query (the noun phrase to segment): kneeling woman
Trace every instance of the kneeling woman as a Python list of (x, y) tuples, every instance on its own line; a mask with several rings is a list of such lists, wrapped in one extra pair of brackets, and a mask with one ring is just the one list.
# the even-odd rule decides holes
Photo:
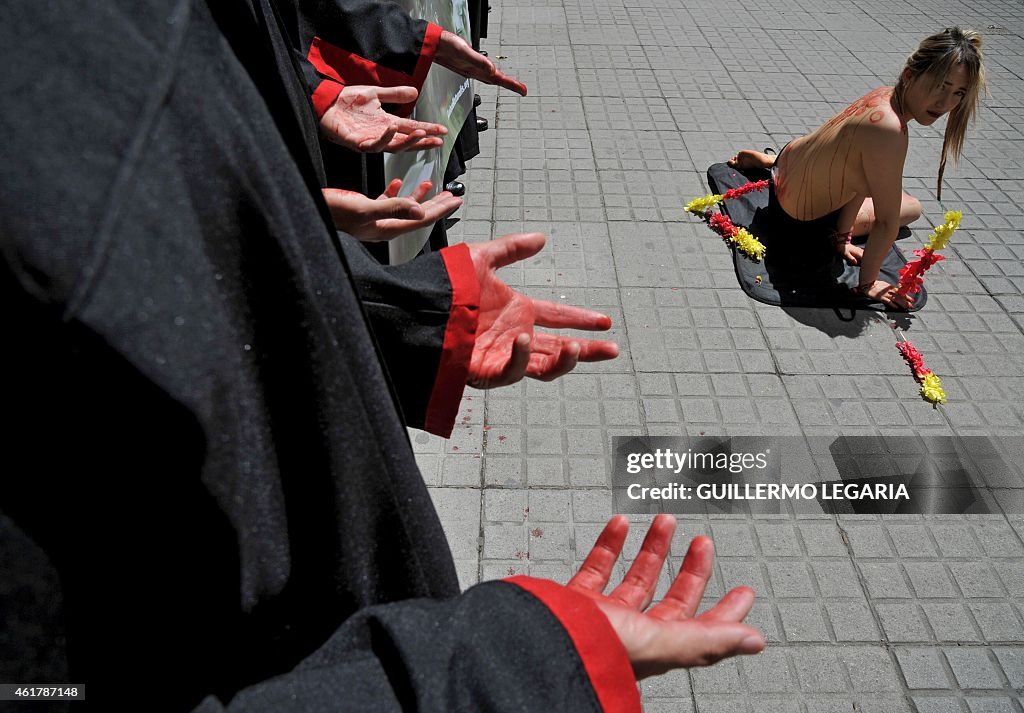
[[(948, 156), (959, 159), (968, 123), (973, 120), (985, 79), (979, 33), (954, 27), (926, 38), (908, 60), (895, 87), (883, 87), (866, 94), (814, 132), (788, 143), (777, 157), (750, 150), (740, 151), (728, 164), (741, 169), (759, 167), (772, 169), (770, 208), (784, 215), (799, 234), (824, 233), (849, 262), (860, 265), (860, 278), (856, 294), (902, 308), (912, 307), (913, 299), (896, 293), (894, 286), (878, 278), (882, 263), (901, 227), (921, 217), (921, 203), (902, 191), (902, 174), (908, 146), (908, 123), (912, 120), (928, 127), (949, 112), (938, 172), (937, 195), (941, 200), (942, 178)], [(852, 235), (869, 235), (864, 250), (849, 243)]]

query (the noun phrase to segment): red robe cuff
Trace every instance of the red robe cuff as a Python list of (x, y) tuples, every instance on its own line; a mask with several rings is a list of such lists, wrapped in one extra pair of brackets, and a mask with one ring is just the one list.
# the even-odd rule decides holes
[(322, 118), (324, 113), (333, 105), (344, 86), (343, 84), (330, 80), (323, 80), (317, 87), (312, 96), (312, 101), (318, 118)]
[(438, 368), (425, 417), (424, 430), (446, 438), (451, 435), (467, 380), (473, 347), (475, 342), (480, 300), (480, 287), (467, 245), (461, 244), (440, 250), (452, 289), (451, 305)]
[[(418, 61), (412, 74), (388, 68), (328, 42), (317, 35), (313, 39), (307, 58), (320, 74), (343, 85), (366, 85), (386, 87), (413, 86), (418, 92), (422, 88), (437, 50), (443, 28), (433, 23), (428, 23)], [(409, 116), (416, 102), (398, 106), (395, 113), (400, 116)], [(329, 103), (321, 109), (314, 92), (314, 101), (319, 117), (329, 107)], [(332, 98), (332, 103), (340, 90), (340, 86)]]
[(605, 616), (591, 599), (553, 581), (523, 576), (516, 576), (503, 580), (520, 587), (536, 597), (549, 608), (566, 630), (573, 642), (603, 710), (607, 713), (643, 713), (636, 680), (626, 650)]

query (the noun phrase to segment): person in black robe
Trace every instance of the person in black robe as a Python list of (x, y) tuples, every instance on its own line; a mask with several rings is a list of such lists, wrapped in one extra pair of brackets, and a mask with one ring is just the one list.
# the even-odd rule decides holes
[[(311, 99), (319, 117), (325, 142), (321, 147), (326, 170), (326, 186), (376, 197), (385, 190), (382, 157), (363, 153), (367, 150), (334, 129), (336, 108), (352, 101), (353, 86), (408, 87), (419, 91), (431, 66), (435, 62), (461, 75), (526, 95), (526, 85), (498, 69), (495, 64), (463, 39), (433, 23), (413, 18), (396, 3), (373, 0), (290, 0), (281, 5), (283, 19)], [(460, 131), (443, 180), (445, 186), (465, 170), (464, 161), (477, 154), (475, 108)], [(425, 225), (435, 222), (428, 245), (431, 251), (448, 245), (443, 219), (448, 214), (436, 209), (438, 201), (447, 207), (453, 207), (452, 194), (443, 190), (425, 207), (430, 215), (419, 222)], [(429, 126), (395, 122), (410, 132), (427, 130), (421, 138), (410, 133), (396, 137), (386, 149), (392, 151), (421, 149), (441, 143)], [(403, 118), (415, 107), (415, 93), (403, 100), (394, 100), (392, 110)], [(371, 246), (370, 250), (383, 264), (388, 262), (386, 246)]]
[[(348, 258), (356, 242), (334, 236), (308, 139), (314, 128), (270, 3), (132, 0), (97, 2), (56, 1), (6, 7), (0, 12), (1, 128), (8, 156), (0, 165), (0, 311), (5, 329), (4, 476), (0, 480), (0, 554), (4, 565), (2, 677), (11, 682), (77, 682), (87, 685), (85, 708), (169, 711), (638, 710), (634, 677), (665, 661), (679, 665), (752, 650), (731, 609), (726, 623), (699, 624), (724, 638), (714, 646), (687, 644), (688, 658), (639, 646), (624, 633), (635, 609), (602, 601), (599, 580), (564, 588), (542, 580), (485, 583), (460, 596), (451, 557), (398, 414), (416, 411), (416, 399), (389, 377), (371, 329), (386, 328), (389, 307), (436, 335), (484, 308), (456, 294), (474, 259), (465, 247), (444, 269), (445, 254), (418, 262), (442, 278), (430, 293), (409, 279), (389, 286)], [(442, 347), (440, 357), (406, 362), (422, 391), (444, 390), (439, 371), (484, 374)], [(354, 281), (380, 290), (380, 304), (360, 303)], [(587, 571), (608, 574), (611, 566), (602, 560)], [(418, 307), (402, 295), (419, 290)]]
[[(368, 85), (385, 87), (408, 86), (420, 90), (432, 63), (437, 63), (465, 77), (504, 88), (525, 96), (528, 90), (523, 83), (504, 73), (487, 57), (461, 38), (433, 23), (413, 18), (396, 3), (376, 0), (288, 0), (280, 4), (282, 20), (308, 90), (318, 115), (322, 116), (346, 85)], [(414, 100), (396, 107), (396, 114), (404, 116), (413, 110)]]

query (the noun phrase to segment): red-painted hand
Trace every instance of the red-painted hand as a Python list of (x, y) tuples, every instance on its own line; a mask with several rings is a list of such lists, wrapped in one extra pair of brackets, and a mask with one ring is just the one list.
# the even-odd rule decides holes
[(714, 546), (709, 538), (699, 535), (691, 543), (680, 571), (662, 601), (650, 607), (676, 524), (674, 516), (660, 515), (653, 521), (638, 555), (621, 583), (608, 596), (602, 593), (610, 579), (614, 565), (620, 554), (629, 528), (627, 519), (620, 515), (610, 520), (578, 572), (567, 586), (592, 598), (609, 620), (625, 647), (638, 679), (683, 667), (702, 666), (736, 655), (759, 653), (765, 647), (764, 638), (758, 630), (741, 622), (753, 606), (754, 592), (745, 586), (728, 591), (712, 608), (700, 615), (696, 613), (712, 573)]
[(397, 197), (402, 185), (401, 179), (394, 179), (379, 198), (373, 199), (358, 193), (336, 189), (322, 189), (336, 227), (363, 241), (380, 241), (389, 240), (416, 229), (430, 225), (450, 215), (462, 205), (462, 200), (446, 190), (424, 201), (432, 186), (431, 181), (424, 181), (407, 197)]
[(448, 31), (442, 31), (434, 62), (460, 75), (485, 83), (503, 87), (523, 96), (527, 96), (527, 88), (525, 84), (499, 70), (489, 58), (474, 50), (470, 44), (460, 37)]
[(414, 87), (345, 86), (332, 106), (325, 112), (320, 121), (321, 132), (328, 140), (359, 152), (394, 152), (435, 148), (443, 144), (442, 136), (447, 134), (447, 128), (441, 125), (397, 117), (384, 111), (382, 103), (405, 104), (416, 100), (418, 93)]
[(616, 343), (534, 332), (535, 326), (563, 329), (606, 330), (612, 325), (609, 316), (591, 310), (529, 298), (511, 289), (495, 274), (497, 269), (531, 257), (543, 247), (545, 240), (542, 234), (513, 234), (492, 241), (468, 245), (481, 290), (477, 335), (470, 364), (468, 384), (477, 388), (489, 388), (516, 383), (525, 376), (542, 380), (552, 380), (572, 370), (579, 361), (598, 361), (614, 358), (619, 354)]

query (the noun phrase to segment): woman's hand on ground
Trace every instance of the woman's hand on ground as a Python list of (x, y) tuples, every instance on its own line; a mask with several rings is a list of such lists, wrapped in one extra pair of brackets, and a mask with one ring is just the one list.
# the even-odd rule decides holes
[(889, 306), (905, 309), (911, 309), (914, 304), (914, 299), (908, 295), (898, 294), (896, 286), (882, 280), (876, 280), (870, 283), (863, 283), (857, 286), (854, 290), (858, 296), (872, 299)]

